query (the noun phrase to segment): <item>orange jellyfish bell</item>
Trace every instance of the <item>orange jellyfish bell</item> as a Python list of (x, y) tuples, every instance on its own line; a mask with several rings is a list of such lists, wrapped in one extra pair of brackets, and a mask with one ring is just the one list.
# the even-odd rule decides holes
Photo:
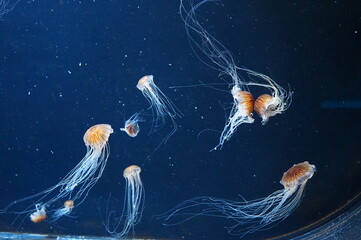
[(278, 107), (281, 103), (279, 98), (272, 97), (271, 95), (267, 94), (263, 94), (257, 98), (254, 104), (254, 109), (257, 113), (262, 119), (262, 125), (266, 124), (269, 118), (270, 117), (275, 115), (279, 113)]
[(30, 220), (35, 223), (38, 223), (43, 221), (47, 218), (46, 209), (45, 211), (45, 206), (40, 206), (40, 204), (36, 204), (36, 212), (32, 213), (30, 216)]
[(280, 182), (285, 188), (290, 189), (294, 188), (305, 183), (307, 180), (311, 178), (316, 170), (315, 166), (310, 164), (306, 161), (298, 164), (294, 164), (289, 170), (284, 173), (282, 178)]
[(238, 101), (243, 107), (245, 111), (248, 116), (252, 116), (252, 113), (254, 109), (254, 99), (251, 93), (247, 91), (240, 91), (240, 90), (236, 92), (236, 98)]
[(74, 201), (70, 200), (66, 200), (64, 203), (64, 208), (68, 209), (72, 209), (74, 206)]
[(139, 126), (136, 122), (136, 124), (129, 123), (128, 124), (127, 123), (125, 127), (125, 131), (128, 135), (128, 136), (132, 137), (136, 137), (140, 129), (139, 130)]
[(105, 144), (106, 144), (111, 133), (113, 133), (113, 130), (110, 124), (99, 124), (93, 126), (88, 129), (84, 135), (83, 139), (85, 143), (86, 146), (89, 146), (96, 149), (102, 149)]
[(139, 166), (135, 165), (132, 165), (128, 167), (123, 171), (123, 176), (126, 178), (128, 178), (137, 174), (141, 172), (141, 168)]
[(153, 75), (147, 75), (143, 77), (138, 81), (137, 86), (137, 88), (142, 91), (142, 90), (148, 86), (149, 86), (149, 84), (153, 82)]
[(42, 213), (38, 213), (34, 212), (36, 213), (32, 213), (30, 217), (32, 222), (37, 223), (44, 221), (47, 217), (46, 212)]

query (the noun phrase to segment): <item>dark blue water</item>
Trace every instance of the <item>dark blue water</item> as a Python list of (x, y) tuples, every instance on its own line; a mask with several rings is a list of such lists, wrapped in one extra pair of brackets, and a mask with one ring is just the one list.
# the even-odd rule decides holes
[[(84, 203), (73, 211), (76, 218), (62, 218), (54, 225), (47, 223), (34, 224), (27, 220), (22, 224), (11, 224), (16, 214), (0, 214), (0, 231), (20, 230), (25, 232), (106, 235), (97, 208), (103, 209), (104, 201), (98, 201), (102, 197), (107, 198), (110, 192), (120, 203), (112, 207), (121, 209), (124, 192), (123, 168), (136, 163), (142, 168), (142, 177), (146, 192), (145, 207), (142, 220), (135, 228), (135, 235), (179, 239), (239, 239), (228, 234), (224, 228), (232, 223), (224, 219), (197, 218), (176, 227), (165, 227), (154, 216), (170, 209), (181, 201), (198, 196), (211, 196), (240, 201), (240, 194), (249, 200), (266, 196), (283, 187), (279, 182), (283, 173), (295, 163), (307, 161), (317, 166), (317, 172), (309, 181), (301, 204), (292, 215), (272, 229), (246, 236), (245, 239), (262, 239), (295, 230), (321, 218), (341, 206), (361, 190), (361, 140), (361, 110), (356, 108), (322, 108), (323, 101), (361, 101), (361, 54), (359, 47), (361, 40), (361, 6), (357, 1), (318, 3), (311, 1), (225, 1), (205, 5), (199, 13), (205, 28), (233, 54), (237, 64), (269, 75), (281, 85), (294, 91), (292, 106), (283, 114), (272, 117), (264, 127), (257, 116), (255, 123), (241, 125), (230, 141), (219, 151), (208, 152), (218, 143), (219, 133), (208, 130), (197, 136), (204, 129), (222, 130), (226, 119), (223, 107), (232, 102), (231, 94), (203, 87), (169, 89), (170, 86), (189, 85), (205, 82), (222, 82), (217, 72), (200, 62), (190, 47), (178, 9), (179, 1), (99, 1), (22, 1), (0, 21), (0, 207), (4, 207), (13, 200), (34, 194), (55, 184), (77, 164), (85, 154), (83, 135), (90, 126), (100, 123), (110, 123), (115, 131), (109, 138), (111, 154), (103, 176), (92, 190)], [(154, 135), (148, 135), (152, 124), (148, 121), (140, 125), (141, 131), (135, 139), (118, 130), (132, 114), (149, 106), (136, 85), (139, 78), (153, 73), (155, 82), (183, 113), (184, 117), (178, 120), (179, 128), (169, 141), (153, 153), (159, 142), (172, 128), (168, 124)]]

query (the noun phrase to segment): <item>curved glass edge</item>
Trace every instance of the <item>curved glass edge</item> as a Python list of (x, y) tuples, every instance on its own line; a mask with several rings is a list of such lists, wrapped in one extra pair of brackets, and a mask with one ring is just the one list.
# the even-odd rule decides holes
[[(282, 240), (286, 239), (297, 240), (329, 240), (333, 239), (342, 240), (359, 240), (361, 235), (361, 193), (360, 193), (343, 206), (319, 221), (309, 225), (301, 229), (291, 233), (276, 237), (270, 239), (274, 240)], [(339, 213), (343, 211), (342, 215)], [(344, 209), (348, 208), (348, 210)]]
[[(0, 239), (31, 239), (51, 240), (55, 239), (60, 240), (80, 240), (78, 239), (87, 240), (114, 240), (118, 238), (105, 237), (87, 236), (69, 236), (63, 235), (65, 236), (53, 235), (40, 234), (22, 233), (4, 232), (0, 232)], [(124, 238), (126, 239), (121, 238), (124, 240), (156, 240), (154, 239), (146, 238), (148, 239), (140, 238)]]

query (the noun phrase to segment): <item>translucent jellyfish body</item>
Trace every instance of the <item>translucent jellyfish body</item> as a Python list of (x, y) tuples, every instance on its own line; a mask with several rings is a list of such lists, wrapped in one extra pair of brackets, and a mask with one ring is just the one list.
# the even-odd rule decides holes
[(107, 214), (106, 219), (103, 223), (108, 233), (113, 236), (121, 238), (126, 236), (133, 227), (138, 224), (141, 218), (143, 209), (145, 193), (143, 185), (140, 176), (141, 168), (135, 165), (131, 165), (124, 170), (123, 175), (126, 181), (124, 202), (123, 211), (120, 217), (115, 217), (115, 212), (113, 211)]
[(172, 102), (155, 84), (153, 79), (153, 75), (147, 75), (143, 77), (138, 81), (137, 87), (142, 93), (149, 103), (150, 105), (149, 110), (150, 108), (153, 114), (152, 132), (156, 131), (163, 127), (168, 117), (171, 121), (173, 126), (172, 130), (166, 136), (161, 143), (166, 143), (169, 138), (175, 133), (178, 127), (175, 120), (177, 117), (182, 118), (182, 113), (178, 109)]
[(31, 214), (30, 215), (30, 220), (35, 223), (38, 223), (45, 220), (47, 217), (46, 210), (45, 206), (40, 204), (37, 204), (35, 205), (36, 211)]
[(124, 128), (120, 128), (120, 130), (126, 132), (128, 136), (132, 137), (136, 137), (140, 131), (139, 122), (143, 122), (145, 120), (141, 117), (140, 113), (136, 113), (130, 117), (125, 123), (125, 124)]
[(307, 182), (313, 175), (316, 170), (315, 166), (310, 164), (307, 161), (302, 163), (296, 164), (284, 173), (280, 183), (284, 186), (284, 190), (278, 190), (266, 197), (249, 201), (243, 200), (239, 202), (210, 197), (198, 197), (183, 202), (162, 216), (166, 221), (165, 225), (177, 225), (198, 216), (218, 217), (233, 221), (235, 224), (227, 228), (229, 233), (243, 236), (249, 233), (269, 229), (273, 223), (283, 220), (291, 214), (299, 204)]
[[(11, 203), (5, 208), (0, 211), (0, 213), (5, 213), (11, 208), (15, 207), (15, 205), (21, 207), (21, 203), (26, 204), (29, 202), (35, 202), (36, 213), (42, 213), (42, 208), (45, 213), (45, 207), (50, 208), (61, 200), (66, 203), (65, 206), (52, 210), (53, 209), (47, 211), (47, 219), (50, 221), (54, 221), (63, 216), (69, 214), (74, 205), (75, 200), (79, 206), (85, 199), (91, 189), (102, 175), (104, 169), (106, 165), (109, 154), (109, 150), (108, 139), (113, 130), (109, 124), (98, 124), (88, 129), (84, 135), (83, 139), (87, 149), (87, 151), (84, 157), (60, 182), (53, 186), (34, 195), (17, 200)], [(32, 204), (21, 211), (10, 211), (19, 215), (31, 213)], [(65, 201), (69, 199), (71, 202)]]
[(64, 203), (64, 207), (62, 208), (57, 209), (52, 215), (52, 217), (51, 219), (53, 222), (59, 219), (60, 217), (65, 216), (69, 216), (71, 213), (74, 207), (74, 202), (71, 200), (66, 200)]
[(255, 104), (254, 109), (257, 113), (262, 119), (262, 125), (266, 124), (270, 117), (280, 114), (287, 110), (290, 105), (292, 101), (292, 92), (288, 91), (284, 89), (273, 80), (269, 77), (263, 74), (244, 68), (242, 69), (250, 75), (255, 76), (265, 82), (263, 83), (250, 82), (246, 85), (253, 86), (258, 86), (263, 87), (269, 90), (272, 94), (262, 94), (255, 100)]

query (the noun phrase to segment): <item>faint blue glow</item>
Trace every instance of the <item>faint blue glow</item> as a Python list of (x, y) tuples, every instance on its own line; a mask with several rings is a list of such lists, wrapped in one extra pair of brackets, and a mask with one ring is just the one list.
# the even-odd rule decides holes
[(327, 100), (320, 103), (321, 107), (325, 109), (357, 109), (357, 108), (361, 109), (361, 100), (344, 101), (328, 100)]

